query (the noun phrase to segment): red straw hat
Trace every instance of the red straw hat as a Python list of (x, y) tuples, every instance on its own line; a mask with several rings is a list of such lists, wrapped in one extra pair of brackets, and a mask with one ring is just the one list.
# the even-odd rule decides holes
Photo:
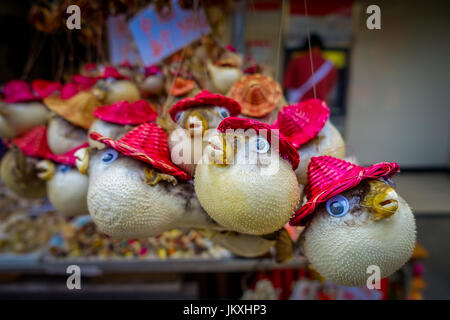
[(63, 154), (56, 154), (50, 153), (46, 156), (44, 158), (51, 160), (58, 163), (72, 166), (76, 166), (76, 159), (74, 155), (76, 151), (80, 149), (89, 147), (89, 143), (87, 142)]
[(87, 142), (63, 154), (56, 154), (52, 153), (48, 145), (47, 138), (47, 128), (44, 126), (39, 126), (34, 128), (22, 135), (16, 138), (12, 139), (8, 146), (15, 145), (27, 156), (37, 158), (41, 158), (45, 159), (52, 160), (58, 163), (75, 166), (75, 160), (74, 153), (79, 149), (84, 148), (90, 146)]
[(101, 79), (112, 78), (120, 80), (121, 79), (129, 79), (129, 78), (119, 73), (117, 69), (113, 67), (109, 66), (110, 67), (105, 67), (103, 73), (96, 77), (94, 77), (98, 80)]
[(133, 103), (128, 102), (123, 100), (115, 103), (111, 105), (100, 106), (94, 110), (94, 116), (106, 122), (108, 122), (123, 125), (136, 125), (144, 123), (144, 122), (153, 121), (157, 118), (157, 113), (150, 103), (145, 100), (140, 100)]
[(219, 94), (213, 94), (206, 90), (203, 90), (194, 97), (189, 97), (182, 100), (176, 103), (169, 111), (169, 113), (172, 119), (175, 120), (177, 114), (182, 111), (192, 108), (196, 107), (212, 105), (215, 106), (224, 107), (230, 112), (230, 116), (236, 116), (240, 114), (241, 108), (238, 102), (232, 99)]
[(8, 146), (15, 145), (27, 156), (39, 158), (46, 158), (51, 152), (47, 143), (47, 128), (44, 126), (37, 126), (22, 135), (11, 140), (8, 144)]
[(74, 82), (65, 84), (61, 89), (61, 93), (60, 97), (65, 100), (70, 98), (77, 94), (78, 93), (83, 90), (86, 90), (90, 88), (97, 82), (97, 78), (93, 77), (86, 76), (78, 74), (74, 74), (72, 78)]
[(31, 86), (24, 81), (20, 80), (12, 80), (4, 85), (3, 91), (5, 96), (4, 101), (10, 103), (24, 102), (37, 101), (41, 100), (45, 98), (61, 87), (61, 84), (58, 82), (54, 82), (43, 80), (34, 80)]
[(306, 193), (307, 201), (295, 214), (290, 220), (290, 224), (296, 226), (301, 225), (305, 225), (307, 217), (311, 215), (319, 204), (324, 202), (336, 195), (353, 188), (366, 179), (377, 179), (383, 177), (390, 178), (400, 170), (397, 163), (390, 163), (384, 162), (376, 164), (366, 168), (329, 156), (322, 156), (318, 157), (312, 157), (308, 169), (308, 178), (306, 188)]
[(258, 135), (261, 130), (266, 130), (267, 134), (266, 139), (267, 137), (268, 143), (272, 145), (271, 139), (273, 134), (278, 141), (278, 150), (276, 150), (282, 158), (290, 162), (294, 171), (299, 165), (299, 155), (297, 151), (290, 141), (281, 134), (271, 131), (275, 130), (271, 126), (265, 123), (249, 119), (234, 117), (227, 117), (219, 124), (218, 129), (219, 132), (225, 133), (227, 129), (231, 129), (235, 130), (240, 129), (245, 129), (243, 130), (251, 129), (255, 130)]
[(61, 84), (60, 82), (55, 82), (39, 79), (37, 80), (32, 81), (31, 86), (36, 95), (41, 99), (43, 99), (49, 96), (54, 92), (60, 89), (62, 85)]
[(161, 73), (161, 71), (157, 65), (150, 65), (145, 67), (145, 75), (146, 77), (156, 75)]
[(296, 148), (298, 148), (316, 136), (324, 126), (329, 117), (329, 109), (325, 102), (319, 99), (311, 99), (306, 101), (297, 103), (298, 104), (283, 107), (278, 114), (277, 119), (273, 125), (274, 128), (278, 128), (283, 135), (289, 139)]
[(115, 149), (125, 155), (144, 162), (151, 164), (154, 168), (159, 170), (164, 173), (174, 176), (183, 180), (190, 180), (191, 178), (188, 174), (180, 169), (171, 161), (168, 146), (168, 140), (167, 135), (163, 129), (156, 124), (151, 122), (146, 122), (137, 127), (118, 140), (114, 140), (103, 136), (96, 132), (92, 132), (89, 136), (93, 139), (109, 146)]

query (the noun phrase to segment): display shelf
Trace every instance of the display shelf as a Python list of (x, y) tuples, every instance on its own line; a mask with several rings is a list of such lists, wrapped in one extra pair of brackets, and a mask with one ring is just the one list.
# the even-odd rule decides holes
[(297, 257), (286, 263), (277, 263), (272, 259), (244, 259), (240, 258), (226, 259), (173, 259), (161, 260), (119, 259), (110, 259), (106, 260), (92, 259), (65, 259), (57, 260), (41, 259), (31, 260), (17, 259), (12, 257), (0, 259), (0, 273), (12, 272), (13, 273), (33, 273), (52, 274), (59, 275), (66, 274), (66, 270), (69, 265), (75, 265), (79, 266), (83, 275), (88, 276), (94, 276), (106, 273), (198, 273), (221, 272), (241, 272), (257, 270), (266, 270), (288, 268), (294, 268), (302, 266), (308, 261), (303, 257)]

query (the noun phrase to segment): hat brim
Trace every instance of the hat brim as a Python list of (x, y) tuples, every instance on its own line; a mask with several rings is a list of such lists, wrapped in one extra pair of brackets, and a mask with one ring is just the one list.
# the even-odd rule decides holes
[(230, 116), (238, 116), (241, 112), (241, 107), (239, 103), (233, 99), (224, 96), (219, 94), (214, 94), (207, 92), (204, 90), (198, 94), (194, 97), (189, 97), (182, 100), (176, 103), (169, 111), (171, 117), (175, 122), (175, 118), (178, 113), (186, 110), (192, 108), (212, 105), (226, 108), (230, 112)]
[(44, 99), (44, 104), (52, 111), (66, 120), (75, 125), (88, 130), (94, 121), (95, 121), (94, 110), (101, 105), (100, 101), (89, 91), (81, 91), (72, 97), (66, 100), (59, 97), (55, 97), (51, 96)]
[(190, 180), (191, 178), (188, 174), (177, 167), (171, 163), (165, 162), (160, 159), (153, 158), (148, 155), (144, 150), (135, 148), (119, 140), (114, 140), (110, 138), (102, 136), (102, 135), (96, 132), (91, 132), (89, 136), (94, 140), (103, 143), (108, 146), (116, 150), (125, 155), (133, 158), (137, 160), (145, 162), (153, 166), (154, 168), (183, 180)]
[[(219, 132), (224, 133), (229, 129), (236, 130), (241, 129), (246, 130), (250, 129), (255, 131), (259, 136), (261, 130), (266, 130), (268, 134), (266, 138), (271, 146), (273, 148), (272, 137), (273, 128), (269, 125), (265, 123), (256, 120), (234, 117), (229, 117), (222, 120), (217, 129)], [(295, 171), (299, 164), (299, 155), (293, 144), (281, 134), (275, 134), (276, 139), (278, 139), (278, 147), (276, 150), (280, 155), (284, 159), (288, 161), (291, 165), (293, 170)]]
[(355, 187), (365, 180), (372, 180), (380, 178), (389, 178), (399, 172), (399, 165), (396, 163), (390, 163), (382, 162), (384, 163), (379, 163), (366, 168), (357, 166), (350, 170), (342, 180), (341, 178), (339, 182), (333, 181), (327, 184), (313, 199), (309, 199), (295, 214), (290, 221), (290, 225), (295, 226), (304, 226), (308, 219), (307, 219), (315, 210), (320, 204), (325, 202), (334, 196), (351, 189)]

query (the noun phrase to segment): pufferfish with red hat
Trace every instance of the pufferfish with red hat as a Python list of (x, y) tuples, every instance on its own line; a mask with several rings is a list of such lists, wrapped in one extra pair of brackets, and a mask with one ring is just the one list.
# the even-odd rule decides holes
[(86, 199), (88, 182), (87, 177), (79, 173), (75, 166), (75, 161), (74, 154), (79, 148), (86, 147), (86, 143), (65, 154), (58, 155), (51, 152), (47, 143), (47, 130), (45, 126), (38, 126), (24, 134), (9, 141), (8, 144), (11, 148), (4, 157), (1, 163), (1, 178), (6, 187), (15, 193), (23, 197), (32, 198), (48, 196), (50, 202), (53, 206), (58, 214), (69, 216), (73, 216), (87, 213), (87, 204)]
[(202, 156), (204, 148), (208, 145), (208, 140), (211, 135), (216, 133), (216, 129), (222, 120), (228, 117), (239, 115), (241, 110), (239, 103), (232, 99), (219, 94), (210, 93), (209, 91), (204, 90), (193, 97), (188, 97), (174, 104), (169, 111), (169, 115), (176, 125), (176, 129), (171, 130), (169, 137), (169, 145), (172, 161), (189, 174), (193, 175), (197, 164), (200, 160)]
[(96, 132), (90, 132), (90, 138), (105, 145), (104, 149), (100, 150), (92, 149), (81, 149), (75, 153), (79, 170), (88, 173), (89, 183), (87, 200), (89, 212), (100, 231), (117, 238), (134, 238), (154, 236), (173, 228), (218, 227), (204, 212), (195, 197), (194, 188), (189, 182), (190, 176), (175, 165), (170, 159), (166, 132), (154, 122), (147, 122), (140, 125), (117, 140), (102, 135)]
[(220, 225), (208, 216), (197, 199), (193, 185), (189, 181), (191, 177), (175, 165), (170, 159), (168, 147), (167, 135), (163, 129), (153, 122), (145, 122), (117, 140), (112, 139), (95, 132), (90, 133), (90, 138), (106, 145), (105, 149), (99, 150), (91, 148), (80, 149), (75, 154), (80, 172), (87, 172), (89, 177), (87, 200), (89, 212), (99, 230), (113, 237), (121, 239), (155, 236), (173, 228), (200, 229), (214, 241), (220, 243), (236, 254), (243, 256), (252, 256), (264, 254), (274, 245), (274, 241), (243, 234), (229, 234), (224, 226)]
[(50, 111), (46, 108), (42, 102), (43, 99), (51, 95), (56, 91), (60, 89), (61, 85), (59, 82), (54, 82), (43, 80), (34, 80), (29, 84), (21, 80), (11, 80), (3, 86), (3, 92), (4, 96), (3, 101), (0, 101), (0, 138), (10, 139), (25, 133), (36, 126), (45, 125), (51, 117)]
[(265, 123), (253, 120), (234, 117), (228, 117), (222, 121), (218, 128), (217, 133), (209, 139), (202, 161), (197, 166), (194, 179), (195, 191), (202, 206), (211, 217), (220, 224), (229, 229), (237, 232), (259, 236), (266, 235), (279, 231), (289, 220), (297, 208), (300, 196), (300, 192), (296, 176), (294, 172), (299, 163), (299, 156), (297, 151), (287, 138)]
[(365, 168), (330, 156), (312, 157), (308, 170), (308, 181), (306, 187), (306, 201), (290, 220), (292, 226), (306, 226), (300, 237), (300, 243), (304, 253), (312, 265), (325, 279), (341, 285), (352, 286), (365, 285), (370, 274), (369, 267), (374, 266), (378, 267), (382, 277), (387, 277), (396, 271), (411, 257), (415, 245), (416, 229), (414, 216), (406, 201), (397, 193), (391, 177), (400, 171), (397, 163), (379, 163)]

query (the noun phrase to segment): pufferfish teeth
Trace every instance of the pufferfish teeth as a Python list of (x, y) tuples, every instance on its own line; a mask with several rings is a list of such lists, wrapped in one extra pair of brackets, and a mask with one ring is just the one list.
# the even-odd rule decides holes
[(198, 117), (196, 116), (192, 116), (188, 118), (187, 123), (187, 128), (190, 135), (191, 136), (195, 136), (202, 135), (204, 131), (204, 124), (202, 120)]
[(88, 148), (81, 148), (74, 153), (75, 161), (76, 165), (78, 169), (81, 174), (86, 174), (89, 166), (89, 153)]
[(378, 221), (382, 219), (386, 218), (396, 213), (398, 206), (398, 195), (394, 189), (388, 188), (386, 192), (376, 195), (373, 201), (373, 208), (375, 212), (375, 220)]
[(208, 142), (209, 146), (215, 150), (218, 150), (223, 152), (223, 142), (221, 138), (217, 135), (215, 135), (210, 138), (209, 138)]
[(215, 148), (213, 146), (209, 145), (205, 148), (205, 149), (209, 162), (213, 164), (224, 164), (223, 157), (223, 151)]
[(55, 166), (51, 161), (47, 160), (40, 160), (36, 165), (36, 169), (38, 170), (38, 174), (37, 175), (40, 179), (45, 180), (49, 180), (53, 177), (55, 170)]

